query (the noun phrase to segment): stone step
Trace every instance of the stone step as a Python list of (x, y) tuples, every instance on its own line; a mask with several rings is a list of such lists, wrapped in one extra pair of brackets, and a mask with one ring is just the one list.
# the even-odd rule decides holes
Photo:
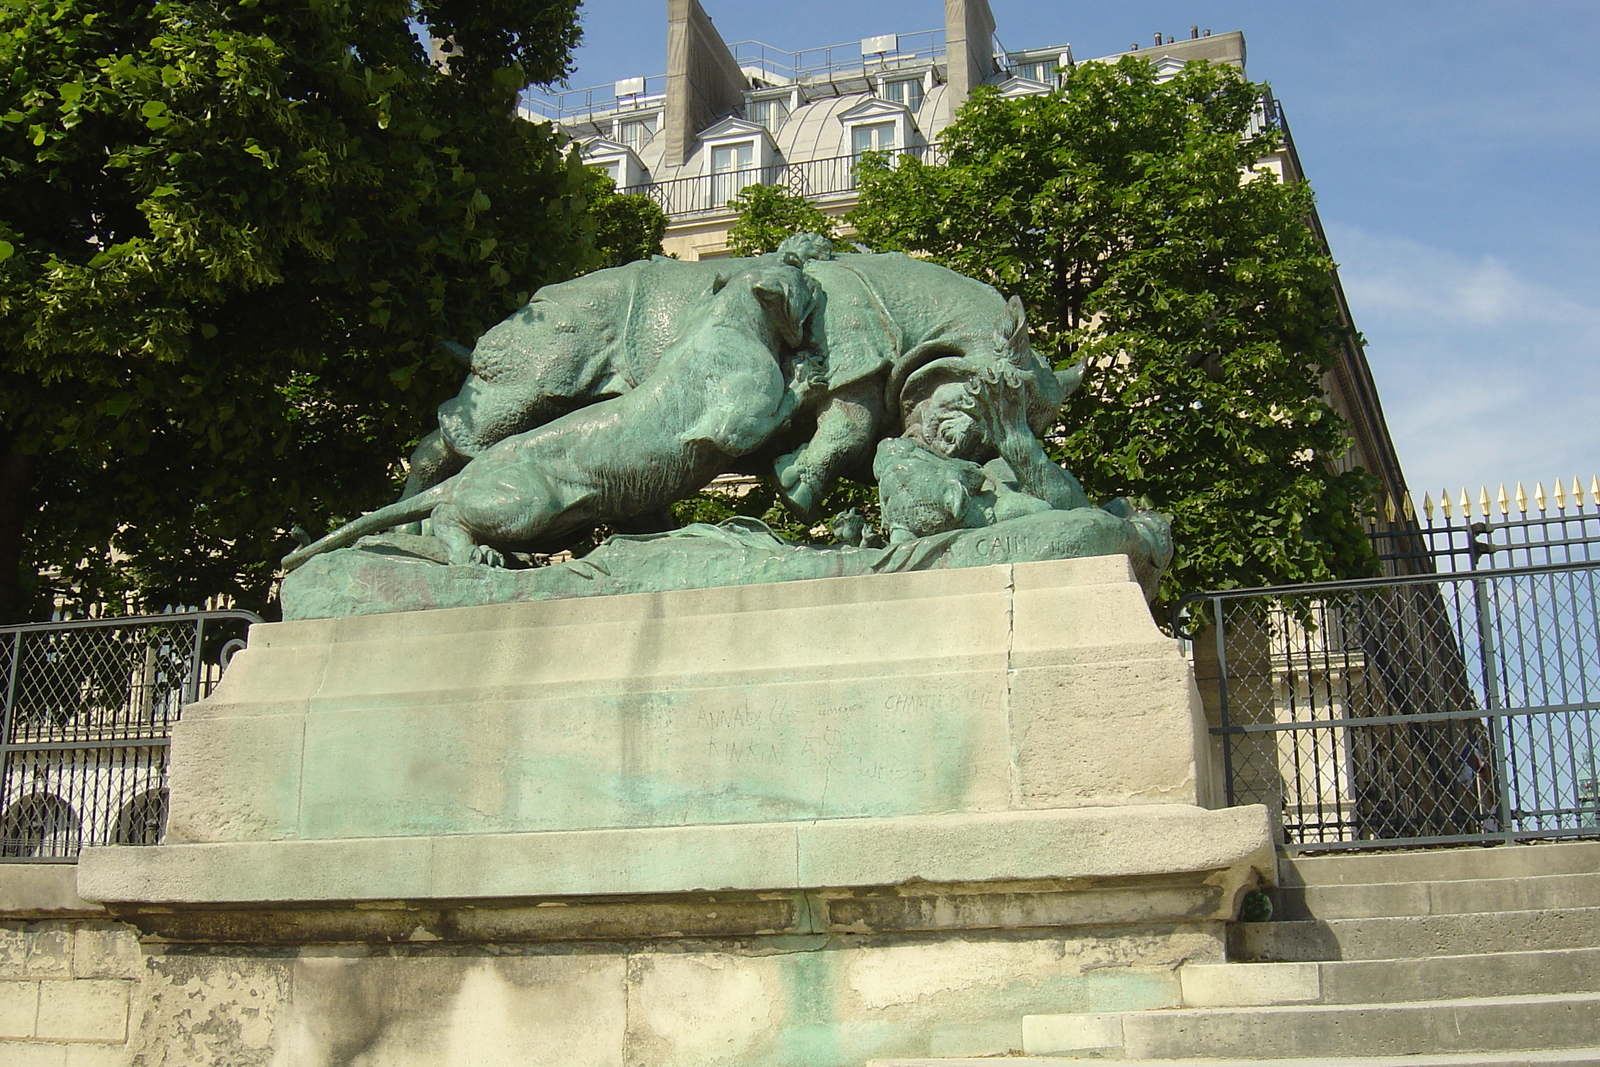
[(1425, 1054), (1421, 1055), (1346, 1058), (1242, 1059), (1121, 1060), (1023, 1056), (1002, 1058), (893, 1059), (869, 1061), (867, 1067), (1037, 1067), (1085, 1067), (1086, 1063), (1099, 1067), (1600, 1067), (1600, 1048), (1521, 1051), (1506, 1053)]
[(1600, 907), (1600, 870), (1584, 873), (1483, 879), (1297, 886), (1279, 888), (1274, 895), (1274, 918), (1283, 920), (1356, 918), (1385, 916), (1459, 914), (1505, 911), (1529, 911)]
[(1584, 874), (1600, 871), (1600, 841), (1446, 848), (1413, 851), (1283, 857), (1279, 861), (1279, 879), (1282, 886), (1394, 883), (1441, 880), (1513, 878), (1542, 875)]
[(1303, 961), (1417, 959), (1439, 956), (1453, 957), (1485, 953), (1584, 948), (1600, 945), (1600, 907), (1555, 910), (1317, 920), (1297, 920), (1231, 924), (1228, 934), (1228, 955), (1234, 961)]
[(1600, 948), (1479, 954), (1422, 959), (1273, 963), (1186, 964), (1178, 971), (1184, 1008), (1258, 1006), (1304, 1003), (1328, 1005), (1373, 1003), (1389, 1000), (1419, 1001), (1499, 996), (1600, 992)]
[(1600, 1035), (1600, 993), (1493, 997), (1387, 1004), (1284, 1006), (1166, 1010), (1124, 1013), (1024, 1016), (1022, 1049), (1026, 1055), (1081, 1055), (1116, 1057), (1134, 1060), (1237, 1058), (1242, 1049), (1260, 1050), (1264, 1055), (1301, 1058), (1435, 1055), (1441, 1053), (1496, 1052), (1591, 1047)]

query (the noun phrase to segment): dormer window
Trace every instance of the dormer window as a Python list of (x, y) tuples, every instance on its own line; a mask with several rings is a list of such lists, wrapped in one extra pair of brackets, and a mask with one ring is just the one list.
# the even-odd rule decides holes
[(858, 159), (866, 152), (901, 153), (915, 146), (916, 129), (906, 105), (875, 98), (868, 98), (838, 115), (846, 137), (842, 148), (847, 146), (851, 156)]
[(636, 153), (627, 146), (615, 141), (603, 138), (597, 138), (588, 142), (583, 149), (583, 156), (588, 164), (606, 173), (619, 189), (631, 188), (642, 184), (646, 181), (646, 173)]
[(925, 89), (923, 77), (906, 79), (886, 80), (882, 83), (880, 94), (882, 99), (904, 105), (910, 112), (916, 112), (920, 109), (924, 99)]
[(749, 120), (761, 125), (774, 135), (780, 130), (789, 115), (789, 102), (787, 98), (750, 101), (747, 110)]
[(778, 160), (774, 142), (768, 130), (757, 123), (736, 117), (729, 117), (722, 120), (700, 134), (704, 172), (709, 179), (710, 200), (706, 207), (714, 209), (721, 208), (748, 186), (771, 180)]
[(886, 122), (856, 125), (851, 128), (852, 142), (852, 156), (859, 157), (868, 152), (893, 152), (897, 147), (896, 122)]
[(753, 140), (713, 146), (711, 150), (712, 198), (714, 205), (721, 205), (734, 197), (747, 186), (759, 182), (755, 163), (755, 145)]
[(642, 152), (644, 148), (657, 132), (660, 117), (654, 113), (643, 117), (625, 120), (618, 123), (617, 140), (637, 154)]

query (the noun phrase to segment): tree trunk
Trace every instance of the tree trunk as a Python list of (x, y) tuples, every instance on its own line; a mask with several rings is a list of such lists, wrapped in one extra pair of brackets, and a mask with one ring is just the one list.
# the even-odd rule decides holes
[(30, 493), (36, 457), (11, 451), (11, 436), (0, 430), (0, 624), (22, 621), (24, 607), (21, 574), (25, 520), (33, 509)]

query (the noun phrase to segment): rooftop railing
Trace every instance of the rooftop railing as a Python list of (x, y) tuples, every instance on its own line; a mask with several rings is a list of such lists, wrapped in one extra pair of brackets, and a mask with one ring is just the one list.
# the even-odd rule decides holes
[[(754, 40), (736, 42), (728, 47), (742, 69), (760, 71), (770, 83), (824, 82), (850, 74), (861, 75), (939, 60), (945, 49), (945, 30), (939, 29), (867, 39), (886, 46), (884, 51), (869, 51), (866, 40), (791, 52)], [(521, 110), (531, 118), (563, 123), (587, 121), (659, 102), (664, 98), (668, 76), (661, 74), (587, 87), (555, 90), (530, 87), (521, 93)]]

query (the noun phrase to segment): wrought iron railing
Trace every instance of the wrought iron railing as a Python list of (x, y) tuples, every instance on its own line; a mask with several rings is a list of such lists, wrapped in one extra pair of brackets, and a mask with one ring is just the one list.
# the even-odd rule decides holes
[(1538, 482), (1530, 494), (1520, 482), (1510, 492), (1503, 484), (1493, 491), (1483, 485), (1474, 493), (1463, 488), (1459, 493), (1443, 492), (1436, 503), (1431, 493), (1424, 495), (1420, 507), (1407, 498), (1381, 501), (1369, 533), (1379, 559), (1400, 569), (1472, 570), (1483, 567), (1529, 566), (1600, 559), (1600, 477), (1591, 477), (1587, 489), (1579, 479), (1555, 480), (1550, 493)]
[(1286, 843), (1301, 848), (1345, 848), (1600, 835), (1600, 797), (1595, 789), (1600, 752), (1600, 561), (1212, 593), (1187, 598), (1178, 605), (1173, 624), (1193, 637), (1196, 674), (1212, 720), (1227, 804), (1263, 803), (1281, 812)]
[(258, 615), (233, 609), (0, 627), (0, 860), (71, 861), (85, 845), (157, 843), (165, 825), (167, 752), (171, 728), (184, 706), (208, 694)]
[[(674, 218), (712, 212), (730, 212), (728, 202), (744, 189), (757, 184), (781, 187), (793, 195), (814, 199), (853, 192), (856, 188), (856, 171), (860, 156), (846, 155), (713, 174), (677, 178), (624, 188), (623, 193), (644, 195), (656, 202), (668, 216)], [(887, 153), (894, 157), (912, 156), (929, 165), (942, 164), (946, 159), (937, 145), (921, 145)]]

